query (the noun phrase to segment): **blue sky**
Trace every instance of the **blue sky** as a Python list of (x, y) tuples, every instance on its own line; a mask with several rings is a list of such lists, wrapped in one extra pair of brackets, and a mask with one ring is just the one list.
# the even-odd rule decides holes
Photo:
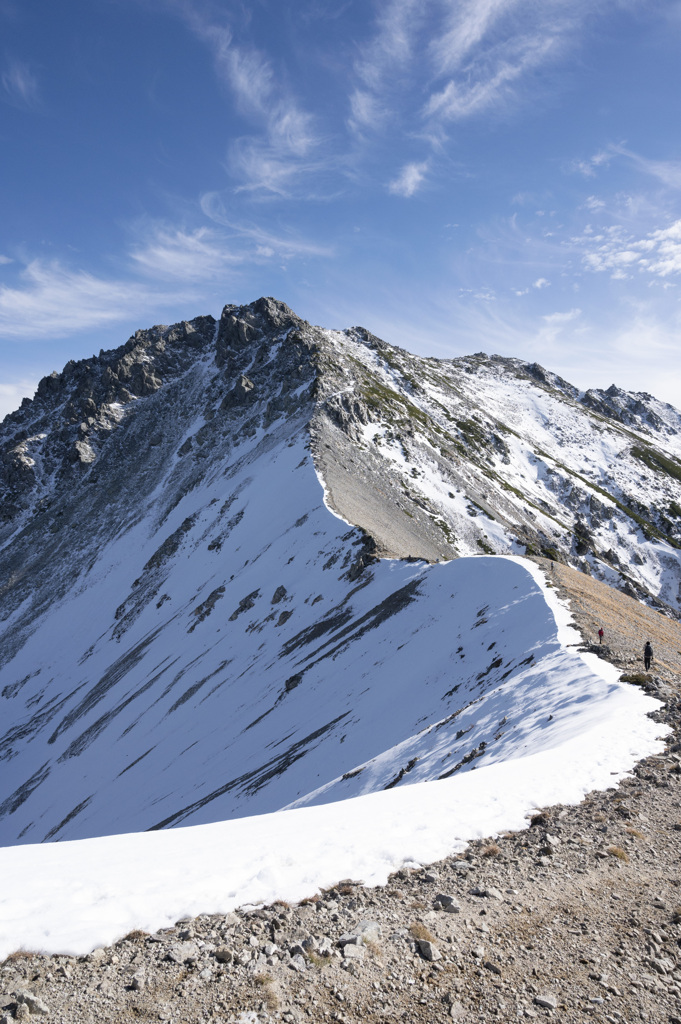
[(538, 361), (579, 385), (645, 390), (681, 407), (681, 86), (681, 3), (616, 0), (237, 0), (0, 0), (0, 414), (16, 406), (46, 372), (124, 341), (137, 328), (220, 311), (222, 305), (274, 294), (311, 322), (335, 328), (359, 324), (416, 352), (446, 357), (484, 350)]

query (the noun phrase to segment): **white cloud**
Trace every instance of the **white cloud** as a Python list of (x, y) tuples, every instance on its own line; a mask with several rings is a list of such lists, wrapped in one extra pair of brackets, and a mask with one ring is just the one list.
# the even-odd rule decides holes
[(203, 227), (192, 231), (167, 225), (145, 222), (137, 227), (138, 240), (129, 252), (126, 269), (131, 274), (128, 278), (107, 279), (79, 270), (73, 270), (56, 261), (34, 260), (23, 269), (18, 285), (0, 285), (0, 336), (17, 339), (57, 338), (80, 330), (97, 328), (138, 317), (147, 319), (156, 311), (176, 309), (178, 304), (193, 302), (204, 294), (207, 286), (228, 281), (246, 264), (258, 265), (276, 257), (280, 260), (310, 257), (319, 258), (333, 256), (333, 248), (306, 240), (293, 233), (279, 235), (256, 226), (229, 222), (219, 196), (211, 192), (202, 198), (203, 211), (220, 227)]
[(405, 197), (410, 197), (416, 193), (425, 179), (428, 167), (428, 162), (421, 163), (410, 163), (404, 166), (397, 177), (389, 183), (388, 188), (391, 193)]
[(605, 202), (597, 197), (592, 195), (587, 198), (584, 203), (584, 207), (592, 211), (596, 211), (605, 207)]
[(230, 247), (226, 239), (217, 237), (209, 228), (202, 228), (191, 232), (163, 227), (154, 228), (150, 238), (131, 252), (131, 257), (143, 271), (155, 277), (173, 278), (199, 282), (222, 277), (227, 269), (243, 262), (243, 256), (234, 246)]
[(5, 265), (13, 262), (13, 259), (4, 255), (0, 254), (0, 265)]
[(351, 131), (361, 133), (369, 129), (377, 131), (405, 112), (403, 102), (395, 98), (413, 85), (411, 66), (418, 51), (420, 30), (433, 0), (384, 0), (376, 20), (373, 36), (360, 47), (359, 55), (353, 66), (356, 83), (349, 97), (350, 113), (347, 124)]
[(567, 326), (580, 318), (582, 314), (582, 310), (578, 308), (574, 308), (568, 311), (551, 313), (542, 317), (544, 324), (538, 332), (536, 340), (542, 345), (548, 348), (556, 343)]
[(613, 153), (609, 150), (600, 150), (591, 157), (584, 160), (574, 160), (570, 166), (573, 171), (581, 174), (585, 177), (595, 177), (598, 167), (605, 166), (610, 162)]
[(429, 48), (429, 58), (436, 78), (446, 76), (449, 80), (431, 93), (424, 109), (426, 117), (447, 120), (458, 120), (498, 108), (517, 96), (517, 85), (532, 71), (563, 51), (580, 27), (586, 8), (579, 0), (556, 0), (549, 4), (527, 4), (517, 0), (446, 0), (447, 13), (443, 30), (434, 35)]
[(21, 377), (8, 382), (7, 379), (0, 383), (0, 422), (8, 414), (19, 407), (24, 397), (33, 397), (37, 388), (39, 381), (38, 377)]
[[(586, 18), (593, 15), (594, 4), (581, 0), (553, 0), (549, 3), (524, 3), (520, 0), (383, 0), (373, 36), (362, 48), (354, 67), (356, 81), (350, 95), (349, 127), (362, 133), (366, 128), (380, 129), (392, 121), (430, 138), (436, 146), (442, 143), (446, 123), (500, 109), (520, 96), (520, 85), (534, 70), (558, 56), (577, 40)], [(416, 101), (425, 89), (426, 103)], [(599, 7), (608, 6), (612, 0), (600, 0)], [(589, 169), (598, 164), (598, 154)]]
[(355, 65), (355, 71), (367, 87), (374, 90), (381, 90), (387, 77), (391, 77), (402, 68), (412, 58), (416, 35), (416, 22), (429, 2), (421, 3), (416, 0), (387, 0), (377, 20), (377, 30), (371, 42), (363, 48), (362, 55)]
[(22, 284), (18, 287), (0, 286), (0, 333), (8, 338), (27, 339), (63, 336), (73, 331), (100, 326), (128, 319), (137, 315), (148, 316), (150, 310), (183, 299), (182, 293), (176, 289), (171, 293), (162, 293), (132, 281), (102, 279), (81, 271), (72, 271), (55, 262), (47, 263), (35, 260), (26, 267), (22, 275)]
[(677, 220), (668, 227), (650, 232), (644, 237), (638, 239), (626, 233), (619, 225), (600, 235), (585, 235), (574, 241), (586, 249), (582, 257), (583, 263), (587, 270), (598, 272), (610, 271), (613, 278), (622, 279), (630, 277), (632, 271), (664, 278), (681, 272), (681, 220)]
[(539, 290), (550, 286), (550, 281), (543, 277), (539, 277), (533, 284), (532, 287)]
[(445, 31), (431, 45), (431, 50), (439, 71), (443, 74), (455, 71), (483, 39), (497, 19), (518, 5), (518, 0), (467, 0), (467, 2), (451, 4)]
[(566, 312), (557, 312), (543, 316), (542, 319), (552, 327), (559, 327), (576, 319), (581, 315), (582, 310), (578, 308), (574, 308)]
[(511, 86), (531, 70), (544, 62), (557, 47), (560, 37), (551, 33), (545, 35), (531, 34), (509, 39), (503, 47), (495, 46), (485, 49), (440, 90), (432, 93), (424, 109), (425, 117), (446, 120), (460, 120), (485, 111), (507, 101), (511, 93)]
[[(229, 229), (230, 235), (226, 237), (233, 240), (234, 245), (238, 239), (253, 242), (259, 255), (264, 255), (268, 252), (282, 258), (303, 257), (307, 256), (328, 257), (333, 256), (333, 248), (307, 240), (291, 232), (279, 235), (252, 224), (244, 224), (232, 220), (219, 194), (214, 192), (203, 194), (201, 201), (201, 209), (213, 222)], [(241, 251), (243, 260), (247, 251), (242, 246)]]
[(309, 159), (322, 140), (317, 135), (314, 117), (301, 108), (297, 101), (281, 83), (277, 82), (271, 62), (257, 49), (236, 44), (231, 28), (211, 20), (206, 13), (190, 2), (180, 4), (180, 10), (192, 30), (212, 51), (217, 73), (233, 92), (240, 110), (255, 120), (260, 130), (256, 136), (236, 140), (230, 148), (230, 165), (232, 172), (244, 182), (242, 188), (284, 195), (291, 194), (294, 182), (320, 168), (320, 163)]
[(364, 89), (356, 89), (350, 96), (351, 115), (348, 125), (355, 130), (359, 130), (367, 128), (376, 129), (386, 120), (387, 108), (374, 94)]
[(673, 161), (658, 161), (649, 159), (628, 150), (622, 146), (611, 146), (612, 152), (625, 157), (641, 171), (657, 179), (665, 185), (674, 189), (681, 189), (681, 163)]
[(40, 104), (39, 90), (37, 77), (26, 63), (18, 60), (12, 60), (0, 76), (0, 81), (2, 85), (4, 100), (14, 106), (25, 109), (32, 110), (36, 109)]

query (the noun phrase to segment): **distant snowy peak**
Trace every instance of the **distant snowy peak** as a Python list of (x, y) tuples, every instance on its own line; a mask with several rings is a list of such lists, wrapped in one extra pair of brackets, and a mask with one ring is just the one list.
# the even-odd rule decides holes
[[(235, 440), (300, 412), (309, 423), (313, 456), (330, 508), (371, 537), (377, 554), (438, 560), (479, 553), (528, 553), (560, 558), (653, 604), (681, 609), (681, 413), (647, 395), (626, 393), (615, 387), (583, 393), (539, 364), (481, 353), (448, 361), (419, 357), (385, 343), (360, 326), (337, 332), (309, 325), (282, 303), (265, 297), (245, 306), (226, 305), (218, 323), (211, 316), (136, 333), (123, 347), (68, 366), (40, 382), (37, 395), (0, 426), (0, 548), (11, 540), (16, 558), (28, 557), (35, 536), (47, 533), (47, 549), (59, 548), (68, 524), (74, 549), (87, 549), (89, 533), (108, 538), (135, 513), (131, 497), (149, 495), (167, 474), (193, 487), (228, 437)], [(103, 486), (108, 494), (105, 516), (100, 504)]]

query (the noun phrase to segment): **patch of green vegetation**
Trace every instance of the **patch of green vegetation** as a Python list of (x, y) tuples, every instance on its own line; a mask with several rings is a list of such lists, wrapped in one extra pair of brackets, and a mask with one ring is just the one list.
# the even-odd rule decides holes
[(669, 506), (668, 511), (668, 515), (675, 518), (681, 518), (681, 506), (673, 500)]
[(399, 361), (395, 356), (392, 351), (380, 349), (378, 352), (379, 357), (393, 369), (399, 372), (401, 372), (402, 367)]
[(481, 538), (477, 538), (477, 545), (482, 549), (485, 554), (493, 555), (495, 554), (494, 550), (486, 541)]
[(420, 390), (420, 386), (413, 376), (406, 370), (400, 360), (390, 350), (378, 350), (379, 357), (406, 381), (413, 390)]
[(643, 686), (650, 682), (650, 676), (644, 673), (637, 672), (635, 673), (625, 673), (620, 676), (620, 681), (636, 685)]
[(450, 545), (454, 545), (456, 539), (448, 523), (443, 519), (438, 517), (433, 520), (434, 522), (440, 529), (444, 535), (447, 541)]
[(385, 413), (392, 406), (398, 405), (410, 420), (415, 420), (425, 426), (430, 426), (430, 419), (424, 412), (399, 393), (374, 379), (369, 383), (361, 384), (361, 392), (368, 405)]
[(631, 450), (631, 455), (641, 461), (650, 469), (655, 472), (660, 472), (677, 480), (681, 481), (681, 464), (657, 451), (647, 447), (633, 446)]
[(500, 481), (502, 488), (508, 491), (514, 493), (518, 497), (528, 504), (532, 505), (532, 507), (537, 507), (530, 502), (527, 498), (526, 495), (517, 488), (506, 481), (502, 479)]
[(456, 425), (467, 443), (475, 447), (482, 448), (487, 448), (490, 442), (488, 437), (484, 433), (479, 423), (472, 419), (461, 419), (456, 421)]

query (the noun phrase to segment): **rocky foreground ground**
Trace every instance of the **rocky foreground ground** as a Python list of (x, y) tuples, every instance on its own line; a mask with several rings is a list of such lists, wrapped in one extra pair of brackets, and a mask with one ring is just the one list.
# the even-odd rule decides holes
[[(115, 945), (83, 957), (49, 956), (19, 950), (0, 965), (0, 1024), (34, 1017), (55, 1024), (159, 1020), (184, 1024), (264, 1024), (270, 1022), (444, 1021), (477, 1022), (543, 1018), (571, 1022), (681, 1024), (681, 850), (681, 626), (563, 566), (542, 565), (561, 596), (568, 597), (587, 646), (593, 646), (599, 624), (604, 626), (607, 642), (597, 650), (664, 703), (655, 717), (671, 726), (666, 753), (640, 763), (630, 777), (603, 793), (591, 793), (579, 806), (538, 809), (525, 831), (477, 841), (463, 853), (417, 871), (401, 870), (382, 888), (366, 889), (359, 880), (346, 880), (294, 907), (283, 904), (226, 915), (204, 915), (153, 935), (133, 932)], [(657, 653), (653, 674), (641, 676), (640, 650), (649, 633)]]

